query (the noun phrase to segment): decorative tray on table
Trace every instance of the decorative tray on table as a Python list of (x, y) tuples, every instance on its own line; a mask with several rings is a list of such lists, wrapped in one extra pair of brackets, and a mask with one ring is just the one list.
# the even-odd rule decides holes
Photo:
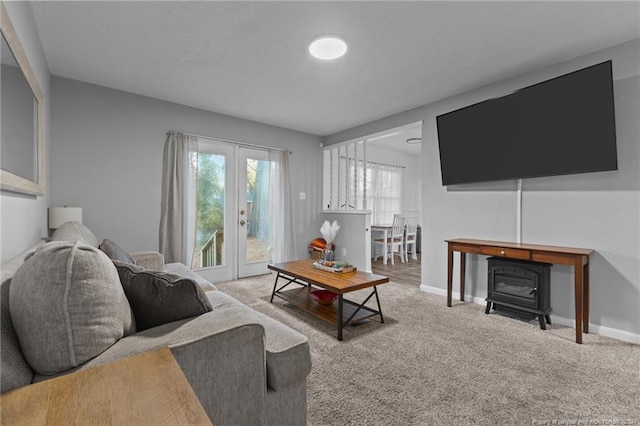
[(336, 273), (340, 273), (349, 272), (357, 270), (357, 268), (345, 261), (331, 261), (319, 260), (313, 263), (313, 268), (327, 271)]

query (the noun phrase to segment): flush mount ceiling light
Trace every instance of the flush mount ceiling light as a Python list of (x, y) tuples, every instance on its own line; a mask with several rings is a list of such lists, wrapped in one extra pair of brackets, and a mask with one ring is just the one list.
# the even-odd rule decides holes
[(422, 140), (421, 138), (413, 137), (415, 138), (410, 138), (406, 140), (406, 143), (409, 144), (418, 144), (422, 142)]
[(329, 60), (337, 59), (345, 54), (347, 50), (347, 45), (345, 41), (339, 37), (330, 35), (324, 35), (313, 40), (309, 47), (309, 52), (318, 59)]

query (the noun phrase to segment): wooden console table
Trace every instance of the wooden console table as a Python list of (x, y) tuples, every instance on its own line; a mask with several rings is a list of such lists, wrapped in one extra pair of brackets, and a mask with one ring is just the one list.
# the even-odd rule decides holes
[(589, 255), (595, 250), (589, 249), (540, 245), (469, 239), (444, 240), (448, 243), (448, 255), (447, 306), (452, 307), (453, 272), (454, 252), (460, 252), (460, 300), (464, 302), (465, 285), (466, 253), (477, 254), (558, 264), (574, 266), (575, 323), (576, 337), (576, 343), (582, 344), (582, 333), (588, 333), (589, 315)]
[(133, 425), (138, 424), (211, 425), (210, 420), (168, 347), (154, 351), (144, 353), (92, 368), (87, 369), (12, 390), (1, 396), (2, 425)]

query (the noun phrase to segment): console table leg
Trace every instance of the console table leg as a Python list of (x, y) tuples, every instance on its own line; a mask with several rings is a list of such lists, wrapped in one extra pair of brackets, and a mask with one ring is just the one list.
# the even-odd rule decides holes
[(589, 286), (590, 288), (589, 277), (589, 268), (588, 259), (583, 268), (583, 333), (589, 333), (589, 323), (590, 303)]
[(448, 267), (447, 290), (447, 306), (450, 307), (452, 306), (452, 292), (453, 270), (453, 252), (449, 243), (448, 246), (448, 251), (447, 255), (448, 263)]
[(460, 256), (460, 300), (463, 301), (465, 300), (465, 286), (466, 264), (466, 253), (461, 251)]
[(576, 339), (576, 343), (582, 344), (583, 311), (583, 289), (584, 285), (583, 278), (583, 268), (582, 259), (580, 258), (574, 263), (574, 281), (575, 303), (575, 321)]
[(343, 339), (343, 335), (342, 337), (343, 331), (343, 295), (339, 293), (338, 300), (338, 312), (337, 317), (338, 335), (337, 339), (340, 341), (344, 340)]

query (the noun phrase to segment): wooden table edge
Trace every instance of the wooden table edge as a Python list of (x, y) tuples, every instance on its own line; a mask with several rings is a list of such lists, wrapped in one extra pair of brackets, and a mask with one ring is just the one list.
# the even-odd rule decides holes
[[(308, 283), (333, 292), (337, 294), (345, 294), (351, 292), (368, 288), (387, 283), (390, 281), (389, 277), (384, 276), (361, 271), (354, 271), (337, 273), (311, 268), (314, 260), (304, 260), (286, 262), (282, 262), (275, 264), (267, 264), (268, 269), (272, 270), (278, 273), (296, 278)], [(337, 288), (328, 283), (324, 283), (312, 277), (300, 274), (294, 271), (289, 270), (281, 266), (279, 266), (294, 262), (298, 264), (308, 263), (311, 271), (315, 273), (326, 274), (327, 277), (339, 278), (340, 276), (350, 274), (358, 274), (358, 276), (376, 277), (360, 284), (351, 286), (346, 289)]]
[[(130, 389), (120, 395), (113, 386), (119, 382), (126, 381), (126, 375), (122, 378), (111, 374), (142, 365), (159, 366), (163, 367), (162, 371), (152, 371), (151, 376), (163, 376), (165, 381), (171, 379), (170, 388), (175, 391), (174, 399), (182, 409), (178, 416), (175, 404), (167, 408), (166, 414), (173, 417), (154, 420), (187, 425), (208, 425), (212, 424), (201, 403), (169, 348), (164, 347), (157, 349), (143, 352), (106, 363), (14, 389), (0, 395), (2, 420), (2, 424), (22, 425), (40, 424), (71, 424), (84, 423), (83, 419), (91, 418), (100, 423), (121, 423), (125, 421), (120, 415), (127, 415), (123, 410), (137, 406), (130, 400), (126, 400), (124, 407), (117, 407), (117, 400), (130, 393)], [(94, 395), (82, 393), (86, 389), (98, 389), (105, 390)], [(68, 402), (67, 406), (58, 404), (61, 399)], [(85, 401), (85, 405), (79, 405), (77, 401)], [(116, 401), (111, 396), (115, 391)], [(110, 415), (104, 411), (107, 406)], [(146, 415), (137, 411), (137, 415)], [(139, 382), (135, 387), (141, 387)]]

